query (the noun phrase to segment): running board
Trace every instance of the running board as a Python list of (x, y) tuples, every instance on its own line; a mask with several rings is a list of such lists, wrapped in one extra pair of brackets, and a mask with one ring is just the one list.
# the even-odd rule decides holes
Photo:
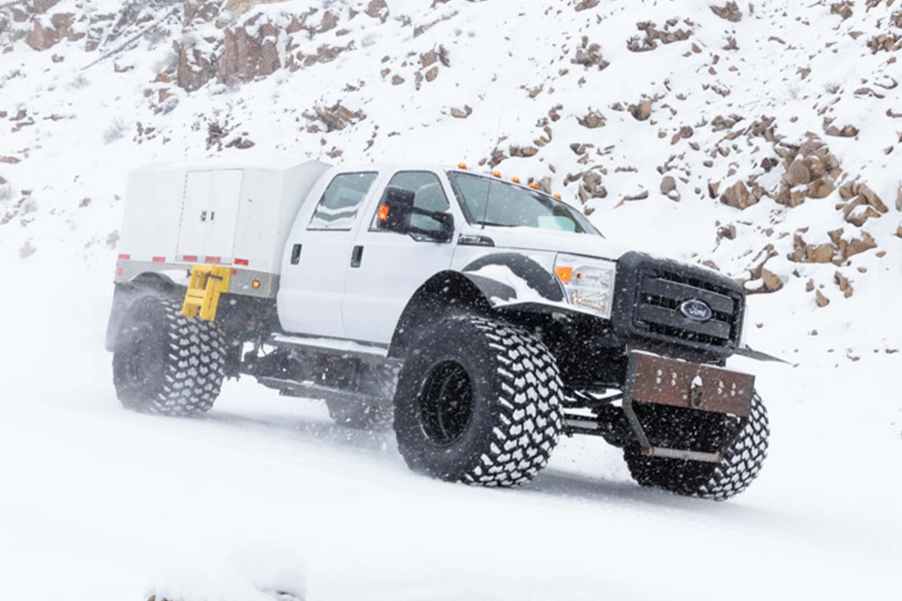
[(344, 356), (352, 356), (372, 362), (384, 362), (388, 357), (388, 347), (383, 345), (365, 343), (343, 339), (283, 334), (274, 334), (266, 343), (281, 347), (296, 348)]
[(268, 387), (279, 390), (281, 396), (285, 396), (309, 398), (352, 403), (365, 403), (373, 401), (370, 397), (359, 393), (346, 391), (316, 384), (311, 382), (300, 382), (294, 380), (270, 377), (257, 377), (258, 382)]
[(720, 463), (722, 458), (721, 454), (717, 452), (713, 453), (660, 447), (641, 448), (641, 453), (645, 456), (694, 461), (713, 463)]

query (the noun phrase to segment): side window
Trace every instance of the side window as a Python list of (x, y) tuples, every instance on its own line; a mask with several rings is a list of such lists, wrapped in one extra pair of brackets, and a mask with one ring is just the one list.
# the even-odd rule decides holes
[[(388, 187), (395, 187), (411, 191), (415, 193), (414, 207), (430, 211), (446, 212), (451, 208), (439, 179), (434, 173), (422, 171), (398, 172), (389, 182)], [(438, 231), (441, 226), (434, 220), (422, 215), (413, 215), (411, 219), (411, 225), (421, 229)], [(380, 226), (378, 220), (374, 219), (371, 229), (379, 230)]]
[(339, 174), (330, 183), (326, 189), (308, 225), (308, 229), (319, 230), (348, 230), (352, 229), (359, 207), (377, 176), (375, 172)]

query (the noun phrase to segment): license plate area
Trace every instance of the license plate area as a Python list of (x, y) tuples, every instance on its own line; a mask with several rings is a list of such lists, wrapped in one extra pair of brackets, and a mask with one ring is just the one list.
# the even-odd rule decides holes
[(719, 462), (721, 458), (720, 454), (683, 449), (662, 448), (651, 445), (633, 408), (634, 403), (656, 404), (688, 409), (729, 414), (744, 418), (749, 415), (754, 391), (755, 376), (711, 366), (670, 359), (639, 351), (634, 351), (629, 354), (626, 383), (624, 391), (623, 410), (645, 455), (698, 461)]

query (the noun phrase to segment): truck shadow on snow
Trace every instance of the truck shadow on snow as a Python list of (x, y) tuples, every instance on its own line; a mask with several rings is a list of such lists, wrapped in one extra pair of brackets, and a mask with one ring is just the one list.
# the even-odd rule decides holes
[[(550, 467), (540, 473), (535, 480), (522, 488), (504, 491), (484, 489), (485, 494), (543, 495), (600, 505), (628, 505), (633, 508), (645, 506), (651, 509), (665, 508), (709, 517), (752, 519), (759, 517), (769, 519), (770, 512), (738, 502), (716, 503), (705, 500), (682, 497), (654, 489), (640, 487), (628, 480), (595, 477)], [(201, 418), (206, 423), (255, 431), (270, 438), (274, 433), (282, 440), (294, 440), (304, 444), (322, 444), (336, 451), (366, 456), (368, 460), (384, 464), (389, 471), (406, 472), (392, 433), (357, 430), (332, 423), (328, 418), (272, 413), (252, 415), (216, 410)], [(420, 478), (411, 472), (410, 477)]]

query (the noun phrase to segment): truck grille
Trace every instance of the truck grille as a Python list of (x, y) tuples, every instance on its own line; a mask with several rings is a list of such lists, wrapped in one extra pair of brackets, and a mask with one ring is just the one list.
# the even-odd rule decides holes
[[(700, 279), (683, 276), (677, 273), (659, 271), (655, 273), (642, 273), (634, 317), (637, 325), (646, 327), (648, 331), (671, 338), (717, 346), (725, 346), (738, 341), (741, 300), (730, 297), (730, 291)], [(702, 322), (689, 319), (680, 312), (680, 307), (683, 302), (694, 299), (702, 301), (712, 309), (711, 319)]]
[[(703, 268), (679, 264), (673, 261), (654, 258), (640, 253), (630, 252), (619, 258), (614, 311), (612, 316), (615, 332), (636, 348), (648, 348), (658, 353), (661, 344), (702, 354), (707, 357), (723, 358), (729, 356), (738, 345), (741, 334), (745, 302), (743, 289), (731, 279)], [(711, 311), (708, 319), (691, 319), (680, 310), (683, 304), (691, 300), (703, 302)], [(666, 350), (673, 353), (676, 349)]]

